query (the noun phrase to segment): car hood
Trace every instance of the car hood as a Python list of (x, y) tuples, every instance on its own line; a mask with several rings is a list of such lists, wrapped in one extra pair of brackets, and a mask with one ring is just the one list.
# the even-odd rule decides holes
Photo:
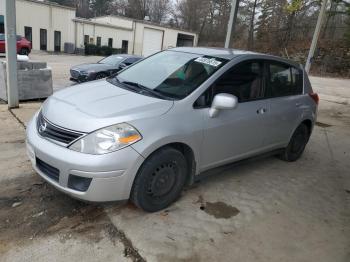
[(116, 69), (119, 67), (106, 64), (94, 63), (92, 64), (84, 64), (72, 67), (71, 69), (74, 70), (87, 72), (85, 71), (94, 71), (98, 72), (112, 69)]
[(158, 116), (164, 114), (170, 110), (174, 103), (173, 101), (159, 99), (135, 93), (113, 85), (105, 80), (98, 80), (70, 87), (56, 93), (47, 99), (43, 105), (42, 110), (44, 117), (54, 124), (72, 130), (84, 132), (91, 132), (98, 129), (115, 124), (120, 123)]

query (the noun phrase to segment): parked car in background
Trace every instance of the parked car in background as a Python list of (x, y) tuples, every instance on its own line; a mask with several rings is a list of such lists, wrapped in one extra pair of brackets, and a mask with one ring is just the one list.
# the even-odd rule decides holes
[[(23, 55), (27, 55), (31, 52), (32, 46), (31, 42), (29, 41), (25, 38), (19, 35), (17, 35), (17, 53)], [(0, 34), (0, 53), (4, 53), (6, 52), (5, 47), (5, 36), (4, 34)]]
[(179, 198), (185, 185), (191, 184), (206, 170), (240, 160), (271, 152), (286, 161), (296, 161), (302, 154), (308, 142), (316, 120), (318, 101), (318, 95), (313, 92), (307, 73), (299, 64), (279, 57), (235, 50), (202, 48), (174, 48), (151, 56), (107, 79), (83, 84), (54, 93), (43, 105), (27, 125), (27, 145), (28, 155), (36, 172), (59, 190), (77, 198), (88, 201), (107, 201), (131, 199), (138, 207), (151, 212), (165, 208)]
[(116, 73), (125, 68), (142, 59), (141, 56), (130, 55), (124, 54), (118, 55), (112, 55), (105, 58), (96, 63), (88, 64), (84, 64), (75, 66), (70, 69), (71, 78), (70, 79), (71, 81), (82, 82), (90, 81), (105, 78), (111, 75)]

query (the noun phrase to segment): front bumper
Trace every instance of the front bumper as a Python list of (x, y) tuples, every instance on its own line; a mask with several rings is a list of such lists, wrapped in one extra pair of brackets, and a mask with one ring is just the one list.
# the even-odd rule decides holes
[[(98, 202), (124, 200), (129, 198), (134, 179), (139, 168), (145, 159), (130, 146), (121, 150), (107, 154), (101, 155), (92, 155), (79, 153), (62, 146), (57, 145), (41, 137), (38, 133), (36, 127), (37, 114), (35, 116), (29, 123), (27, 127), (27, 149), (28, 155), (36, 172), (48, 182), (61, 191), (68, 194), (72, 197), (87, 201)], [(70, 175), (86, 178), (93, 178), (86, 192), (81, 192), (68, 187), (68, 181)], [(37, 163), (37, 158), (60, 171), (58, 181), (51, 178), (39, 169)]]
[(71, 76), (70, 79), (70, 81), (77, 82), (77, 83), (81, 83), (94, 80), (92, 76), (82, 75), (77, 76), (79, 77), (75, 77)]

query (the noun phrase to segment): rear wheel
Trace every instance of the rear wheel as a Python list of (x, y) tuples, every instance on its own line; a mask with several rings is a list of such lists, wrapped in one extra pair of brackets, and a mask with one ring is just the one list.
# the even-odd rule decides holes
[(29, 53), (29, 49), (25, 48), (21, 48), (19, 54), (22, 55), (28, 55)]
[(308, 127), (304, 124), (300, 124), (293, 134), (291, 139), (288, 145), (284, 150), (279, 156), (279, 158), (285, 161), (292, 162), (298, 160), (301, 156), (304, 151), (305, 148), (310, 136), (310, 132)]
[(187, 163), (183, 154), (177, 150), (170, 147), (167, 147), (155, 152), (147, 159), (141, 167), (135, 179), (131, 195), (131, 200), (135, 205), (144, 210), (150, 212), (158, 211), (165, 208), (175, 201), (180, 195), (184, 186), (187, 172)]

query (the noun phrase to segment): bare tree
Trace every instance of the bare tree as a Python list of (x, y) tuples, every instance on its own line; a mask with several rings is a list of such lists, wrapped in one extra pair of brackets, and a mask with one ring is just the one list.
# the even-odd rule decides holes
[(126, 10), (126, 16), (137, 19), (142, 20), (144, 19), (147, 14), (148, 8), (148, 1), (146, 0), (128, 0), (128, 4)]
[(111, 14), (124, 16), (126, 15), (126, 11), (128, 7), (128, 0), (114, 0), (109, 6), (109, 13)]
[(161, 23), (166, 19), (169, 14), (171, 9), (171, 5), (170, 0), (150, 0), (148, 4), (148, 14), (152, 22)]
[(254, 0), (251, 13), (250, 21), (249, 26), (248, 39), (248, 43), (247, 45), (248, 49), (252, 49), (254, 45), (254, 30), (255, 20), (256, 12), (258, 5), (258, 0)]

